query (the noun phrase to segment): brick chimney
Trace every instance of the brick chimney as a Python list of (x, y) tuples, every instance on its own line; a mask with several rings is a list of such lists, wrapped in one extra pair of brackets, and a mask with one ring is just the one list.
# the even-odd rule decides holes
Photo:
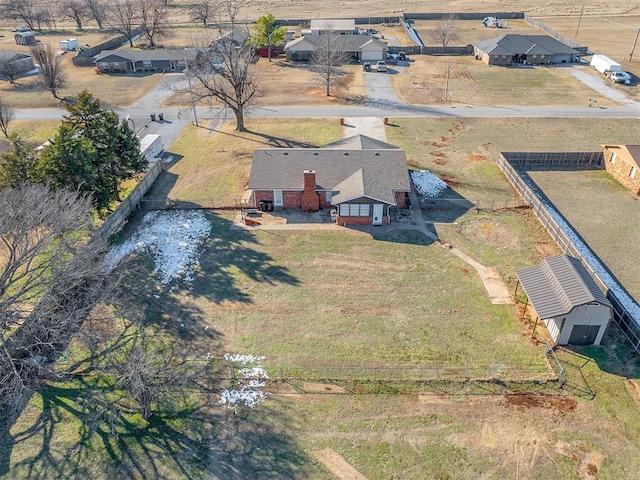
[(316, 191), (316, 172), (312, 170), (305, 170), (304, 173), (304, 191), (302, 197), (302, 209), (305, 211), (309, 211), (314, 212), (319, 210), (319, 197)]

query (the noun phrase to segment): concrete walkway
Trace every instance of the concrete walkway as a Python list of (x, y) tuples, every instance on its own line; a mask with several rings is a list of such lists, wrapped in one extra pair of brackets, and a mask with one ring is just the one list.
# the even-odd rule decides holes
[(387, 142), (386, 132), (382, 118), (378, 117), (344, 117), (343, 136), (345, 138), (361, 134), (382, 141)]

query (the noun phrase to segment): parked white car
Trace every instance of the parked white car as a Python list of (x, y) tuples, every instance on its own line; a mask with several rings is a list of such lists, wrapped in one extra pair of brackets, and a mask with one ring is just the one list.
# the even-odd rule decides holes
[(387, 70), (387, 65), (385, 61), (378, 61), (376, 64), (376, 71), (379, 72), (386, 72)]
[(616, 83), (620, 83), (629, 84), (631, 83), (631, 75), (628, 73), (623, 71), (621, 72), (612, 72), (610, 75), (611, 80)]

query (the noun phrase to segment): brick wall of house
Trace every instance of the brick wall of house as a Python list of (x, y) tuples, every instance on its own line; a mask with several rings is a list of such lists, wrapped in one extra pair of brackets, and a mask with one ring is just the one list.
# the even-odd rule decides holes
[(302, 192), (298, 191), (283, 191), (283, 207), (285, 208), (298, 209), (302, 209)]
[[(630, 177), (632, 166), (629, 161), (624, 158), (629, 155), (624, 149), (607, 149), (606, 147), (604, 155), (605, 170), (609, 173), (624, 186), (636, 194), (640, 194), (640, 168), (636, 168), (636, 172), (634, 178)], [(615, 163), (611, 162), (614, 152), (617, 157)]]
[[(337, 224), (342, 226), (359, 225), (372, 225), (373, 221), (373, 217), (350, 217), (338, 216), (336, 220)], [(388, 216), (382, 216), (382, 225), (388, 225)]]
[(321, 192), (319, 193), (320, 203), (320, 208), (324, 209), (327, 208), (336, 208), (329, 202), (327, 202), (326, 193), (327, 192)]
[(395, 197), (396, 195), (396, 203), (398, 208), (405, 208), (406, 206), (405, 202), (406, 200), (406, 195), (408, 195), (404, 192), (396, 192)]

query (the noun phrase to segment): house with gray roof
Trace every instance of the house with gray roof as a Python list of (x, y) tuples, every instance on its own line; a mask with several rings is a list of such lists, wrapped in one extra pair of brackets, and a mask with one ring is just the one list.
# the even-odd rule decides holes
[(196, 49), (172, 49), (128, 50), (124, 49), (122, 50), (104, 50), (94, 58), (96, 69), (99, 73), (119, 73), (153, 71), (181, 71), (185, 69), (187, 60), (195, 58), (197, 53)]
[[(333, 46), (337, 51), (350, 57), (355, 61), (367, 61), (372, 62), (385, 60), (388, 50), (387, 44), (379, 40), (368, 35), (352, 34), (344, 34), (336, 37), (332, 40)], [(287, 60), (300, 61), (306, 61), (311, 59), (313, 52), (326, 47), (326, 36), (321, 34), (309, 34), (290, 41), (285, 45), (284, 49)]]
[(254, 152), (249, 180), (250, 204), (257, 207), (264, 202), (272, 203), (276, 209), (301, 209), (305, 211), (314, 211), (327, 208), (335, 211), (338, 225), (387, 225), (390, 220), (390, 208), (405, 208), (406, 195), (410, 191), (408, 171), (405, 152), (395, 146), (364, 136), (355, 136), (318, 148), (279, 148), (259, 149)]
[(506, 34), (487, 40), (478, 42), (473, 44), (475, 58), (481, 60), (488, 65), (502, 65), (525, 64), (537, 65), (571, 63), (580, 52), (547, 35), (534, 35)]
[(539, 265), (521, 270), (516, 272), (519, 283), (522, 287), (538, 318), (544, 322), (551, 337), (556, 344), (586, 345), (599, 344), (612, 317), (612, 306), (578, 259), (562, 254), (546, 259)]
[(0, 51), (0, 78), (5, 78), (7, 79), (14, 78), (22, 74), (29, 72), (35, 68), (32, 56), (28, 54), (19, 52), (9, 51)]
[(356, 33), (355, 19), (339, 19), (335, 18), (333, 19), (312, 19), (310, 22), (310, 29), (313, 34), (352, 34)]

